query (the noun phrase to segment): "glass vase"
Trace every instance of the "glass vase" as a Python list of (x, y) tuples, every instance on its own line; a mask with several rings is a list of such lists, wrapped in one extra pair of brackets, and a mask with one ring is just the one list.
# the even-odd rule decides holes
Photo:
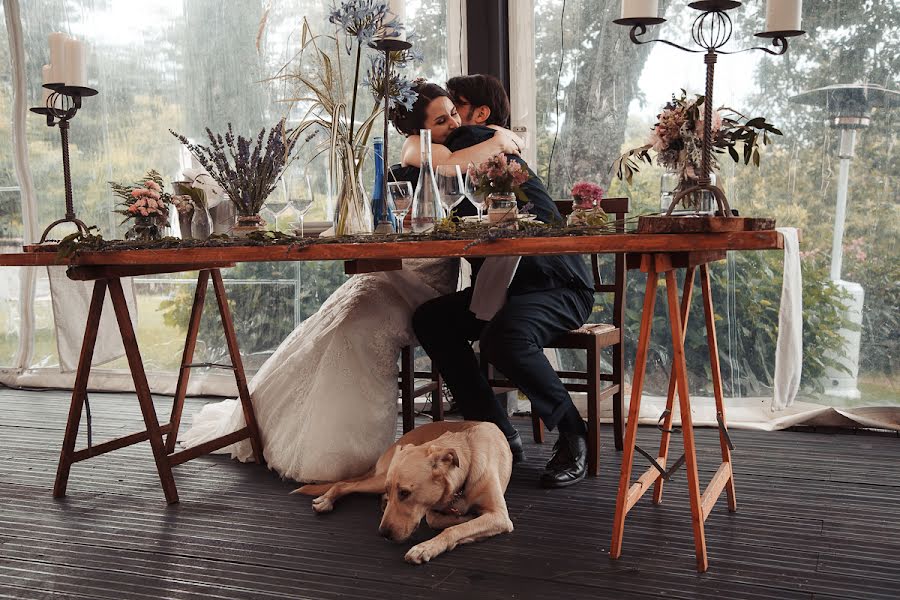
[(196, 211), (193, 210), (189, 210), (185, 212), (178, 212), (179, 229), (180, 229), (182, 239), (187, 240), (193, 239), (193, 229), (192, 224), (193, 216)]
[(163, 238), (167, 232), (167, 222), (162, 216), (145, 216), (139, 215), (134, 218), (132, 225), (125, 235), (126, 240), (131, 240), (141, 242), (157, 241)]
[(231, 233), (232, 237), (245, 238), (253, 232), (264, 231), (266, 223), (259, 215), (238, 215), (235, 219), (235, 223)]
[(351, 235), (368, 235), (373, 233), (374, 225), (374, 219), (370, 204), (360, 178), (361, 160), (341, 155), (340, 159), (341, 175), (340, 187), (335, 201), (333, 221), (334, 225), (334, 232), (336, 236)]
[(510, 192), (496, 192), (488, 194), (486, 200), (488, 219), (488, 223), (492, 225), (507, 226), (515, 226), (517, 221), (518, 215), (516, 197), (514, 193)]
[(193, 238), (197, 240), (207, 240), (211, 233), (211, 226), (210, 217), (205, 207), (201, 206), (195, 206), (191, 219), (189, 230)]
[[(716, 203), (714, 194), (707, 190), (699, 190), (682, 197), (677, 206), (672, 210), (672, 215), (713, 215), (716, 210)], [(674, 197), (682, 191), (698, 185), (698, 180), (686, 178), (682, 179), (679, 173), (674, 171), (667, 171), (661, 177), (660, 209), (663, 214), (667, 212)], [(710, 185), (716, 185), (717, 179), (715, 172), (710, 172)]]

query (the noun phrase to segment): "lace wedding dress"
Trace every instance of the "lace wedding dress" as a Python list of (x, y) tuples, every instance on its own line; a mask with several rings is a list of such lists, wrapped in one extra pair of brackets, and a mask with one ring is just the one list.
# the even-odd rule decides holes
[[(338, 288), (320, 308), (287, 337), (251, 380), (249, 387), (268, 466), (287, 478), (299, 481), (336, 481), (365, 473), (394, 440), (398, 406), (398, 359), (401, 346), (415, 342), (410, 319), (415, 308), (428, 299), (454, 291), (457, 283), (459, 259), (405, 260), (403, 270), (353, 276)], [(245, 422), (238, 399), (206, 405), (194, 417), (192, 427), (181, 435), (181, 443), (188, 448), (243, 427)], [(248, 439), (222, 449), (241, 461), (253, 460)]]

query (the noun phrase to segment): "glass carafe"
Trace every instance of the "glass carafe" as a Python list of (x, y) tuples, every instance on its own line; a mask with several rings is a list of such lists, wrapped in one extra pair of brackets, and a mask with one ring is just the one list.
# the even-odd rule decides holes
[(442, 205), (432, 164), (431, 141), (431, 131), (423, 128), (420, 132), (421, 152), (421, 167), (412, 205), (411, 228), (413, 232), (418, 234), (431, 232), (437, 223), (446, 216)]

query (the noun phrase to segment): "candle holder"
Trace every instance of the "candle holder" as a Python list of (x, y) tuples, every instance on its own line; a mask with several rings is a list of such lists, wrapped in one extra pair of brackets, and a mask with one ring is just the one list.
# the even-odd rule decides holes
[(723, 216), (730, 217), (732, 213), (723, 190), (712, 183), (709, 175), (712, 149), (712, 108), (714, 69), (719, 54), (726, 55), (758, 50), (777, 56), (783, 55), (788, 50), (788, 38), (805, 34), (800, 30), (763, 32), (754, 34), (758, 37), (771, 39), (773, 49), (766, 47), (753, 47), (735, 51), (725, 51), (721, 49), (731, 38), (733, 27), (732, 22), (726, 11), (739, 7), (743, 3), (733, 0), (702, 0), (689, 3), (690, 8), (700, 11), (692, 26), (692, 40), (700, 48), (688, 48), (664, 39), (640, 39), (647, 31), (647, 26), (663, 23), (665, 19), (653, 17), (639, 17), (619, 19), (612, 21), (617, 24), (631, 27), (630, 38), (635, 45), (658, 42), (692, 53), (705, 52), (706, 75), (704, 103), (703, 142), (701, 158), (700, 176), (696, 185), (681, 191), (674, 197), (666, 213), (670, 215), (682, 198), (696, 192), (708, 191), (715, 197), (717, 205)]
[[(389, 197), (388, 183), (390, 175), (388, 130), (389, 116), (389, 99), (391, 76), (391, 52), (400, 52), (412, 48), (412, 43), (396, 38), (385, 37), (374, 41), (369, 45), (374, 49), (384, 53), (385, 59), (385, 74), (383, 84), (383, 98), (384, 102), (383, 119), (383, 144), (382, 157), (383, 163), (382, 194), (382, 211), (387, 205)], [(376, 220), (382, 215), (375, 215)]]
[(76, 217), (73, 205), (68, 139), (69, 122), (75, 115), (82, 105), (82, 98), (97, 95), (98, 91), (93, 88), (50, 83), (42, 86), (52, 91), (43, 107), (30, 107), (31, 112), (46, 116), (47, 126), (52, 127), (58, 125), (61, 136), (66, 208), (65, 217), (50, 224), (44, 231), (40, 239), (39, 244), (46, 241), (48, 233), (57, 225), (68, 222), (73, 223), (82, 235), (88, 235), (88, 227)]

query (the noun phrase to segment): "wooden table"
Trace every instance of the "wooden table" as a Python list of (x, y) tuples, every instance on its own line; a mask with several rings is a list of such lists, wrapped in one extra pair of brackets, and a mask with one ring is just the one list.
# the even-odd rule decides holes
[[(171, 467), (234, 442), (250, 438), (256, 460), (262, 461), (261, 444), (219, 269), (244, 261), (345, 260), (348, 273), (398, 268), (404, 258), (603, 253), (627, 253), (629, 265), (648, 273), (613, 530), (610, 556), (617, 559), (621, 553), (625, 516), (646, 490), (655, 484), (654, 502), (661, 502), (667, 462), (674, 393), (677, 388), (681, 412), (685, 457), (698, 570), (706, 571), (707, 563), (703, 523), (724, 488), (731, 511), (737, 510), (725, 420), (707, 263), (724, 258), (727, 250), (759, 250), (783, 248), (783, 238), (775, 230), (705, 234), (633, 234), (505, 239), (475, 244), (470, 240), (415, 241), (368, 243), (333, 243), (304, 246), (236, 246), (212, 248), (133, 250), (79, 253), (67, 261), (69, 278), (95, 282), (54, 491), (55, 496), (64, 496), (71, 463), (149, 439), (167, 502), (179, 501)], [(170, 421), (161, 427), (158, 422), (121, 286), (120, 277), (199, 270), (198, 282)], [(247, 424), (242, 430), (184, 451), (174, 452), (207, 282), (212, 279), (234, 371)], [(97, 327), (107, 288), (111, 296), (147, 430), (77, 451), (74, 447), (86, 391)], [(722, 449), (722, 462), (704, 494), (700, 494), (683, 344), (694, 275), (699, 266)], [(630, 484), (639, 412), (656, 291), (660, 276), (665, 276), (674, 358), (660, 448), (656, 461), (634, 484)], [(45, 266), (58, 264), (54, 253), (0, 254), (0, 266)], [(685, 284), (679, 311), (675, 268), (686, 268)]]

